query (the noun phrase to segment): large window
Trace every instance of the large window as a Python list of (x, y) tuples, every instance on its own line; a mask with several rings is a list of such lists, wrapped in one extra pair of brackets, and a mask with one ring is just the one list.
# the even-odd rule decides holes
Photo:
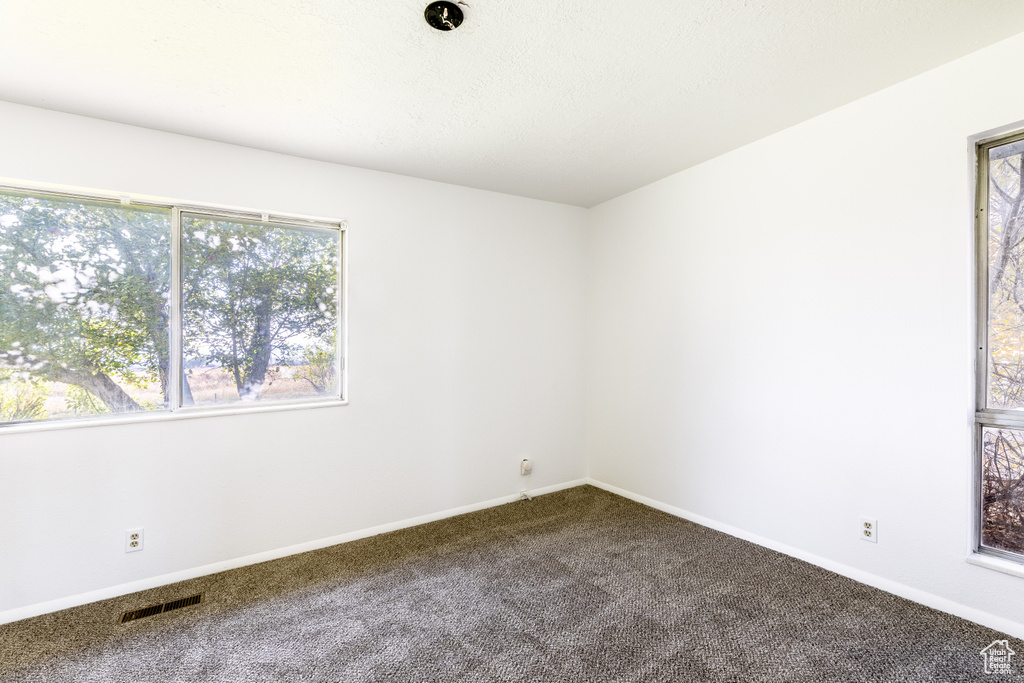
[(185, 411), (342, 398), (341, 225), (279, 217), (6, 190), (0, 190), (0, 425), (51, 420), (80, 419), (112, 414)]
[(978, 262), (978, 338), (976, 438), (977, 518), (977, 550), (1024, 561), (1024, 191), (1024, 133), (982, 143), (978, 147), (977, 242)]

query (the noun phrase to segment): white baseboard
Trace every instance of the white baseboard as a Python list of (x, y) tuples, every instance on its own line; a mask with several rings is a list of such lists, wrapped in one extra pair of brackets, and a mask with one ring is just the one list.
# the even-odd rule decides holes
[[(48, 601), (7, 610), (0, 612), (0, 625), (98, 601), (233, 569), (323, 548), (501, 505), (519, 500), (519, 493), (481, 502), (304, 543), (166, 574)], [(533, 497), (589, 483), (585, 478), (527, 491)]]
[(674, 506), (663, 503), (588, 477), (587, 483), (602, 489), (667, 513), (807, 562), (873, 587), (926, 606), (979, 624), (999, 631), (1017, 638), (1024, 639), (1024, 625), (885, 578), (805, 551)]

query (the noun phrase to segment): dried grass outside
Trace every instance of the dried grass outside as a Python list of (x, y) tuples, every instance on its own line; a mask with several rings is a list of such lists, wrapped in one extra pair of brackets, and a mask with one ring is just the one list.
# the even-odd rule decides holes
[[(204, 368), (188, 371), (188, 375), (190, 388), (196, 405), (209, 405), (240, 402), (238, 390), (230, 371), (220, 368)], [(298, 378), (308, 369), (304, 366), (279, 366), (268, 371), (265, 382), (258, 395), (258, 401), (278, 401), (314, 398), (319, 395), (315, 388), (306, 380)]]
[[(187, 372), (195, 405), (208, 406), (239, 402), (239, 395), (231, 373), (221, 368), (197, 368)], [(266, 380), (258, 396), (258, 401), (284, 401), (314, 398), (320, 395), (310, 382), (300, 377), (308, 371), (308, 366), (278, 366), (268, 371)], [(94, 411), (76, 410), (69, 394), (75, 389), (69, 385), (58, 382), (41, 382), (46, 392), (44, 405), (45, 416), (38, 419), (64, 419), (93, 414), (102, 414), (110, 412), (102, 408)], [(130, 386), (119, 382), (120, 386), (147, 411), (158, 411), (164, 409), (159, 382), (153, 382), (141, 387)], [(6, 383), (0, 383), (1, 390)]]

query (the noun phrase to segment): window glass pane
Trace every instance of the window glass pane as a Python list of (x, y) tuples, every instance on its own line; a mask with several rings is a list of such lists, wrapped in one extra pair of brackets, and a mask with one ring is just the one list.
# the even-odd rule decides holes
[(185, 405), (217, 405), (256, 401), (291, 400), (339, 395), (337, 353), (339, 231), (301, 228), (248, 222), (191, 214), (182, 214), (184, 380), (181, 397)]
[(1024, 430), (988, 427), (984, 427), (982, 437), (982, 524), (981, 541), (983, 546), (1024, 554)]
[(1024, 291), (1024, 213), (1022, 209), (1022, 175), (1021, 154), (1024, 149), (1024, 141), (992, 148), (989, 152), (988, 270), (988, 294), (989, 305), (988, 346), (989, 350), (987, 408), (1024, 409)]
[(171, 211), (52, 197), (3, 192), (0, 196), (0, 424), (166, 408), (169, 356), (168, 298), (170, 292)]

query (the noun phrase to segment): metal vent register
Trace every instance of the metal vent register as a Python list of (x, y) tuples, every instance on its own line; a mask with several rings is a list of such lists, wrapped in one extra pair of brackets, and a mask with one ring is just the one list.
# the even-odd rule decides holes
[(151, 606), (123, 613), (117, 622), (121, 624), (178, 609), (202, 603), (204, 600), (205, 593), (198, 594)]

